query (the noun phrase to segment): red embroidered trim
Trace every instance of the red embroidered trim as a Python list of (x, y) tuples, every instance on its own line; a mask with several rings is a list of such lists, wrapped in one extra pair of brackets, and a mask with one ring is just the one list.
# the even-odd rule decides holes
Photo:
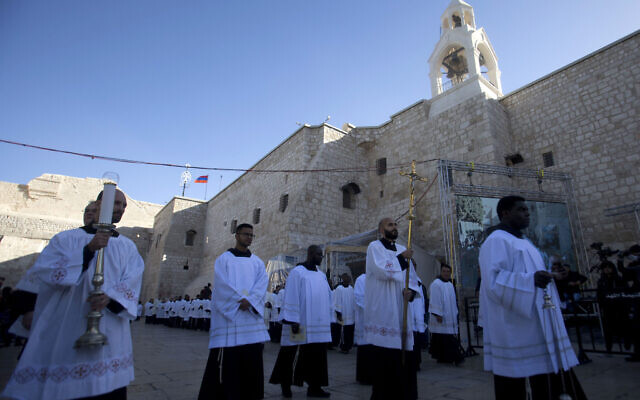
[[(390, 336), (401, 337), (401, 330), (392, 328), (367, 325), (364, 328), (365, 332), (368, 332), (376, 335), (385, 336)], [(409, 332), (407, 332), (407, 337), (409, 336)]]
[(11, 379), (20, 384), (26, 384), (35, 379), (43, 383), (48, 379), (56, 383), (62, 382), (70, 378), (75, 380), (86, 379), (92, 375), (100, 377), (109, 371), (115, 373), (133, 366), (133, 355), (129, 355), (121, 358), (117, 358), (107, 361), (99, 361), (92, 363), (83, 363), (77, 364), (69, 368), (65, 366), (59, 366), (52, 368), (43, 367), (37, 370), (31, 367), (26, 367), (15, 371)]
[(122, 282), (121, 282), (114, 286), (114, 290), (115, 290), (120, 293), (122, 293), (127, 300), (133, 301), (136, 299), (134, 291), (130, 290), (126, 284)]
[(50, 276), (50, 280), (55, 283), (57, 283), (63, 281), (67, 275), (67, 271), (65, 268), (59, 267), (54, 269), (53, 269)]

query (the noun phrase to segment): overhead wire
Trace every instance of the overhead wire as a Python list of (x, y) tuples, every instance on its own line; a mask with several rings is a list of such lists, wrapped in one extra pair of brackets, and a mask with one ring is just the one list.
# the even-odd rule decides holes
[[(0, 139), (0, 143), (2, 143), (46, 151), (99, 160), (133, 164), (178, 168), (185, 169), (231, 172), (277, 173), (315, 173), (324, 172), (337, 173), (360, 172), (367, 172), (376, 171), (377, 167), (334, 168), (314, 169), (263, 169), (251, 168), (245, 169), (241, 168), (211, 167), (163, 162), (146, 161), (116, 157), (72, 151), (18, 142), (5, 139)], [(386, 170), (396, 170), (407, 166), (410, 164), (395, 164), (397, 165), (388, 166)], [(430, 160), (417, 161), (417, 164), (424, 164), (438, 159), (428, 159)]]

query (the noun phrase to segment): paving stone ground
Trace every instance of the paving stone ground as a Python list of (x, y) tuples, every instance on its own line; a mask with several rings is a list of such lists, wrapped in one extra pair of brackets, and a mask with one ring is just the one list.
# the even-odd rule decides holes
[[(207, 345), (209, 336), (204, 332), (195, 332), (155, 325), (145, 325), (141, 320), (132, 324), (135, 360), (135, 380), (128, 388), (128, 399), (133, 400), (179, 400), (196, 399), (208, 354)], [(492, 376), (482, 370), (482, 355), (469, 358), (464, 364), (458, 367), (437, 364), (424, 353), (422, 368), (418, 375), (419, 399), (440, 400), (493, 399)], [(624, 362), (624, 356), (596, 354), (588, 354), (594, 362), (575, 368), (589, 399), (640, 399), (640, 364)], [(370, 387), (357, 384), (355, 380), (355, 349), (349, 354), (345, 355), (335, 351), (329, 351), (328, 356), (331, 400), (368, 399), (370, 395)], [(278, 352), (278, 345), (267, 343), (264, 350), (265, 399), (280, 399), (280, 387), (267, 383)], [(0, 387), (4, 387), (15, 366), (19, 349), (14, 347), (0, 349)], [(293, 387), (294, 398), (306, 398), (306, 388)]]

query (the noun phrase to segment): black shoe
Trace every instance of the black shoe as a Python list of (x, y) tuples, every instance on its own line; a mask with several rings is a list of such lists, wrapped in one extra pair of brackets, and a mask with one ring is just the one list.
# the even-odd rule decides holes
[(307, 391), (307, 397), (326, 398), (330, 397), (331, 394), (329, 392), (325, 391), (319, 387), (315, 388), (313, 388), (309, 387)]
[(290, 386), (281, 385), (282, 395), (285, 398), (290, 398), (292, 397), (292, 393), (291, 388)]

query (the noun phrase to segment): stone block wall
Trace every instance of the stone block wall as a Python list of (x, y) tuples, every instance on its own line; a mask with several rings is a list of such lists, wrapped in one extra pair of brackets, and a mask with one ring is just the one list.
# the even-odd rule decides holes
[[(62, 231), (79, 227), (83, 224), (82, 217), (85, 206), (96, 197), (102, 187), (100, 180), (95, 178), (81, 178), (51, 174), (44, 174), (23, 185), (0, 181), (0, 258), (0, 276), (6, 277), (6, 286), (14, 286), (36, 259), (40, 252), (54, 235)], [(124, 217), (118, 225), (119, 231), (125, 236), (133, 240), (143, 258), (146, 254), (154, 215), (160, 209), (160, 205), (134, 200), (127, 196), (128, 204)]]
[[(145, 274), (143, 280), (143, 289), (142, 293), (145, 300), (151, 297), (168, 297), (181, 296), (185, 294), (194, 295), (199, 293), (185, 293), (185, 289), (197, 275), (201, 267), (203, 249), (206, 243), (205, 224), (207, 202), (183, 197), (175, 197), (156, 215), (153, 233), (145, 266)], [(192, 247), (186, 244), (187, 231), (196, 231)]]
[(552, 151), (555, 165), (545, 169), (571, 173), (574, 179), (573, 183), (586, 244), (599, 240), (620, 249), (640, 240), (634, 214), (613, 218), (604, 215), (604, 209), (640, 201), (640, 179), (637, 172), (640, 166), (640, 83), (640, 33), (637, 32), (504, 97), (500, 102), (508, 114), (514, 142), (514, 150), (522, 154), (525, 168), (544, 168), (542, 154)]

